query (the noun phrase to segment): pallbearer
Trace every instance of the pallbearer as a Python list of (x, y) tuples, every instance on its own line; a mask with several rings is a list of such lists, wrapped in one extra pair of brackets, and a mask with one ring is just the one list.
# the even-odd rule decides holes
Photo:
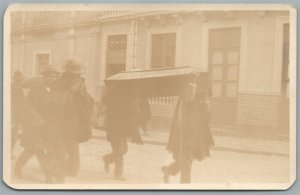
[(201, 161), (209, 155), (210, 147), (214, 144), (211, 132), (209, 126), (209, 104), (208, 97), (211, 95), (209, 81), (207, 73), (194, 73), (188, 78), (176, 108), (169, 138), (167, 149), (173, 156), (174, 162), (168, 166), (163, 166), (162, 169), (164, 176), (164, 181), (169, 182), (169, 176), (180, 173), (180, 183), (191, 183), (191, 173), (192, 163), (194, 159)]
[(127, 138), (131, 139), (134, 143), (143, 144), (138, 130), (138, 110), (136, 102), (137, 101), (137, 97), (133, 91), (129, 89), (126, 85), (118, 84), (109, 84), (105, 90), (102, 98), (102, 102), (105, 106), (106, 111), (106, 115), (104, 127), (107, 133), (107, 140), (111, 143), (112, 152), (104, 156), (103, 159), (105, 167), (105, 171), (108, 172), (111, 164), (114, 164), (114, 178), (119, 180), (123, 180), (125, 179), (123, 175), (124, 169), (124, 162), (123, 158), (127, 151)]

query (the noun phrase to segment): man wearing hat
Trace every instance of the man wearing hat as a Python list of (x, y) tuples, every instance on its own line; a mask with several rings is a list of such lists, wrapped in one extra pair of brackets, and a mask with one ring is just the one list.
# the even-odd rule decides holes
[(64, 66), (64, 72), (55, 84), (55, 88), (53, 92), (51, 122), (52, 127), (51, 131), (54, 135), (53, 143), (51, 145), (50, 155), (53, 161), (53, 165), (52, 170), (53, 174), (56, 178), (57, 182), (62, 183), (64, 180), (65, 176), (75, 176), (78, 172), (80, 163), (79, 148), (79, 143), (86, 141), (91, 137), (91, 131), (89, 125), (91, 115), (93, 107), (93, 100), (86, 90), (84, 80), (81, 76), (84, 71), (83, 65), (74, 59), (69, 59)]
[(49, 117), (49, 103), (51, 91), (52, 91), (53, 83), (59, 76), (59, 72), (51, 65), (47, 65), (41, 73), (43, 77), (30, 79), (24, 82), (24, 86), (28, 86), (29, 90), (27, 97), (27, 101), (29, 104), (30, 108), (38, 117), (32, 122), (33, 124), (26, 125), (26, 128), (24, 128), (21, 139), (21, 144), (24, 148), (24, 150), (18, 158), (16, 162), (15, 171), (16, 176), (21, 176), (22, 168), (34, 154), (37, 158), (42, 168), (45, 173), (46, 181), (51, 182), (48, 174), (47, 161), (45, 150), (47, 150), (45, 143), (46, 143), (46, 129), (45, 122), (47, 122)]
[(194, 159), (195, 160), (201, 161), (210, 156), (211, 147), (215, 144), (212, 135), (209, 125), (210, 109), (209, 102), (209, 98), (211, 95), (211, 87), (209, 73), (205, 72), (194, 72), (184, 83), (184, 87), (183, 89), (176, 107), (170, 133), (168, 142), (167, 149), (173, 156), (174, 162), (167, 166), (163, 166), (161, 170), (162, 170), (164, 177), (164, 182), (169, 182), (169, 177), (174, 176), (180, 173), (180, 183), (191, 183), (192, 164)]

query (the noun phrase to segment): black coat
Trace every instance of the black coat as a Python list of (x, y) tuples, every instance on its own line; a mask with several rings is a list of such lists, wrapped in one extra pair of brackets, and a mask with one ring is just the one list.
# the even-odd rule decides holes
[(107, 133), (107, 140), (110, 142), (117, 142), (123, 139), (130, 138), (135, 143), (142, 144), (142, 140), (138, 130), (138, 106), (135, 102), (134, 97), (128, 94), (125, 89), (117, 88), (112, 88), (110, 89), (106, 88), (104, 93), (102, 97), (102, 102), (105, 106), (106, 114), (105, 118), (104, 127)]
[(184, 101), (184, 98), (180, 98), (176, 108), (171, 128), (171, 130), (167, 147), (167, 150), (173, 154), (174, 159), (178, 159), (184, 153), (190, 153), (194, 159), (201, 160), (208, 156), (210, 148), (214, 143), (212, 135), (210, 130), (209, 123), (209, 113), (208, 106), (204, 99), (198, 94), (193, 101), (189, 102)]
[(80, 90), (71, 90), (73, 84), (72, 79), (64, 75), (55, 82), (51, 96), (50, 104), (51, 106), (50, 110), (50, 114), (48, 123), (50, 136), (58, 139), (65, 138), (70, 138), (78, 141), (79, 142), (87, 141), (91, 135), (90, 122), (90, 118), (92, 113), (94, 100), (92, 98), (88, 93), (85, 88), (84, 83), (82, 83), (84, 89)]
[[(38, 128), (39, 128), (38, 123), (39, 125), (42, 120), (43, 122), (43, 117), (40, 115), (38, 111), (33, 108), (30, 102), (28, 99), (27, 100), (23, 91), (22, 85), (14, 85), (16, 84), (12, 85), (11, 103), (12, 113), (12, 124), (17, 126), (21, 126), (22, 128), (21, 145), (26, 148), (31, 148), (35, 147), (37, 143), (40, 139), (41, 137), (41, 133)], [(15, 133), (17, 132), (12, 132)]]
[(52, 88), (49, 86), (44, 82), (40, 82), (40, 83), (31, 87), (30, 88), (29, 93), (28, 91), (27, 99), (32, 108), (46, 121), (48, 117), (49, 113), (50, 101)]
[(11, 90), (11, 111), (12, 123), (15, 123), (22, 126), (29, 126), (33, 125), (41, 120), (41, 118), (37, 112), (31, 107), (28, 101), (25, 96), (22, 86), (17, 85), (13, 83)]

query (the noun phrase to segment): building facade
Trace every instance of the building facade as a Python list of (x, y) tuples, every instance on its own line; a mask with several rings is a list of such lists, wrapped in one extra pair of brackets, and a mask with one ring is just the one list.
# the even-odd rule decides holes
[[(28, 77), (37, 76), (45, 64), (51, 64), (59, 69), (68, 58), (75, 57), (81, 60), (87, 66), (85, 77), (89, 92), (98, 100), (101, 96), (105, 78), (123, 70), (160, 68), (165, 67), (192, 66), (210, 72), (212, 84), (212, 112), (211, 123), (216, 126), (229, 127), (235, 131), (269, 129), (276, 134), (288, 134), (289, 115), (288, 102), (289, 77), (288, 73), (289, 57), (289, 11), (200, 11), (164, 12), (133, 12), (119, 11), (97, 12), (77, 12), (13, 12), (11, 16), (11, 48), (12, 72), (20, 70)], [(152, 112), (158, 121), (170, 121), (177, 99), (173, 97), (162, 97), (150, 100), (152, 107)]]

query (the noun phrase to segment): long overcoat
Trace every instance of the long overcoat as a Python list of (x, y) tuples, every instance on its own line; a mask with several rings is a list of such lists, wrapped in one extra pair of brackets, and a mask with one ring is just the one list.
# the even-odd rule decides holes
[(78, 142), (87, 141), (90, 133), (90, 119), (93, 108), (93, 99), (88, 93), (85, 89), (81, 91), (72, 91), (71, 88), (73, 83), (71, 79), (64, 75), (62, 75), (57, 81), (54, 86), (51, 97), (50, 104), (51, 108), (50, 109), (49, 124), (51, 131), (53, 137), (62, 138), (60, 137), (77, 140)]
[(12, 86), (11, 93), (11, 111), (12, 123), (15, 123), (24, 126), (28, 126), (33, 125), (33, 124), (41, 119), (39, 115), (34, 111), (26, 98), (25, 94), (23, 90), (22, 85), (18, 86), (20, 85), (13, 84)]
[[(39, 115), (39, 118), (35, 120), (46, 121), (48, 120), (49, 111), (49, 107), (52, 105), (49, 105), (50, 95), (50, 88), (46, 85), (47, 84), (43, 81), (39, 83), (30, 87), (28, 92), (27, 99), (28, 102), (31, 110), (32, 110), (37, 114)], [(34, 147), (43, 139), (45, 139), (45, 135), (46, 131), (45, 125), (41, 125), (39, 126), (30, 126), (24, 129), (23, 136), (22, 134), (21, 144), (25, 147)], [(36, 121), (37, 124), (40, 121)]]
[(102, 97), (102, 102), (105, 106), (106, 114), (104, 123), (104, 127), (107, 133), (107, 140), (110, 142), (118, 142), (122, 139), (130, 138), (134, 143), (143, 144), (142, 140), (138, 130), (138, 105), (134, 104), (136, 103), (133, 96), (124, 88), (120, 87), (110, 87), (109, 89), (107, 86)]
[[(12, 125), (17, 126), (22, 126), (21, 145), (24, 147), (29, 148), (33, 148), (36, 144), (37, 141), (40, 137), (36, 131), (37, 125), (42, 119), (41, 115), (31, 106), (29, 101), (26, 99), (22, 86), (12, 85), (11, 103), (12, 115)], [(12, 134), (16, 134), (16, 132), (12, 132)]]
[(208, 105), (203, 95), (198, 93), (195, 98), (191, 101), (185, 101), (185, 97), (181, 97), (178, 102), (175, 112), (171, 128), (169, 139), (167, 146), (167, 150), (173, 154), (174, 159), (178, 159), (184, 153), (189, 153), (193, 159), (201, 160), (208, 156), (209, 156), (209, 151), (211, 146), (214, 145), (213, 137), (212, 136), (209, 125), (209, 110)]
[(91, 112), (93, 107), (93, 100), (86, 90), (80, 90), (82, 91), (75, 90), (71, 90), (73, 83), (73, 79), (64, 74), (53, 84), (53, 89), (51, 93), (49, 113), (49, 117), (46, 125), (47, 129), (46, 131), (47, 147), (49, 151), (49, 155), (50, 163), (51, 174), (58, 176), (64, 176), (69, 167), (67, 163), (68, 157), (68, 143), (72, 142), (77, 143), (83, 142), (88, 140), (91, 136), (90, 121)]

